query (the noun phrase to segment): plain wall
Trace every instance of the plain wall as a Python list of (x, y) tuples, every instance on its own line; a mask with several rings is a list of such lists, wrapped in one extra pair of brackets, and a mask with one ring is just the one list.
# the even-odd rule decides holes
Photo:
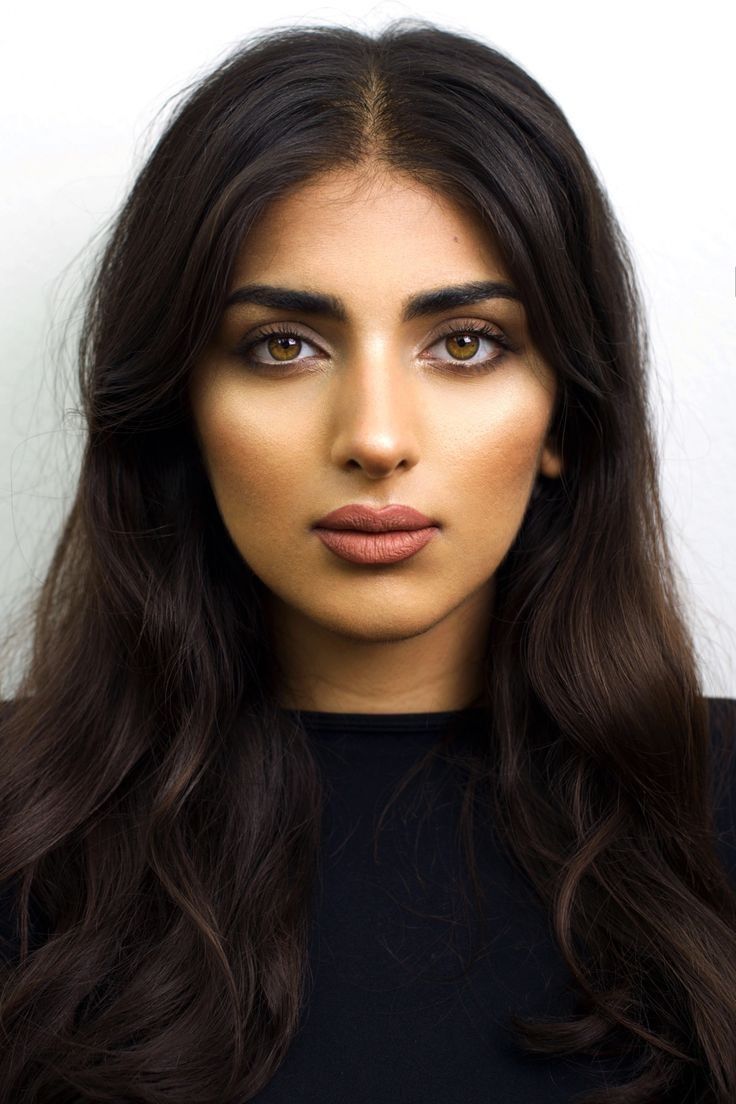
[(2, 288), (0, 384), (0, 616), (6, 619), (42, 578), (71, 497), (80, 458), (81, 426), (76, 411), (74, 344), (80, 314), (76, 297), (105, 229), (166, 121), (165, 101), (210, 67), (253, 28), (310, 21), (377, 29), (397, 16), (423, 16), (449, 28), (478, 35), (516, 59), (556, 99), (591, 157), (632, 246), (648, 309), (654, 355), (650, 394), (656, 416), (664, 501), (689, 617), (696, 640), (707, 694), (736, 698), (736, 493), (734, 489), (736, 390), (736, 228), (732, 201), (736, 171), (733, 113), (733, 41), (722, 0), (693, 8), (662, 3), (616, 5), (461, 2), (415, 7), (397, 3), (303, 7), (276, 2), (255, 22), (243, 4), (213, 0), (199, 7), (134, 1), (115, 9), (78, 1), (60, 5), (22, 5), (3, 20), (0, 73), (2, 183), (0, 273)]

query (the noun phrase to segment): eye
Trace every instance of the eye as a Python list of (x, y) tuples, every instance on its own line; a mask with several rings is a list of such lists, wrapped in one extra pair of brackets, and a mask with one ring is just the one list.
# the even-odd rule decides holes
[[(444, 341), (443, 349), (450, 354), (450, 360), (433, 356), (427, 358), (449, 368), (452, 374), (460, 375), (493, 370), (504, 360), (508, 352), (518, 352), (518, 348), (500, 330), (488, 323), (472, 320), (463, 324), (453, 321), (428, 347), (433, 348)], [(304, 357), (299, 355), (305, 345), (314, 349), (319, 347), (297, 329), (276, 324), (261, 328), (234, 350), (234, 354), (255, 371), (315, 361), (319, 357), (314, 355)], [(478, 355), (484, 344), (495, 348), (495, 352)], [(262, 345), (268, 359), (254, 355), (254, 350)]]
[[(451, 360), (441, 362), (448, 364), (454, 373), (459, 367), (462, 372), (490, 371), (499, 365), (506, 357), (509, 352), (518, 352), (517, 347), (498, 329), (490, 324), (471, 320), (461, 326), (453, 320), (452, 328), (447, 329), (433, 342), (433, 346), (443, 343), (442, 347), (451, 354)], [(483, 355), (481, 351), (484, 342), (496, 347), (496, 352), (490, 355)]]
[[(316, 348), (309, 340), (296, 330), (275, 325), (271, 327), (263, 327), (252, 337), (236, 348), (235, 355), (241, 357), (250, 367), (275, 367), (281, 365), (287, 365), (295, 361), (299, 362), (302, 358), (297, 357), (301, 347), (306, 344)], [(252, 351), (263, 344), (267, 354), (274, 358), (270, 360), (254, 356)]]

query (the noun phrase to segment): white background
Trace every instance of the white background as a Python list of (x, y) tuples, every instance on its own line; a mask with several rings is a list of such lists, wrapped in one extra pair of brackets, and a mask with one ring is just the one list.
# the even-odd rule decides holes
[(634, 252), (649, 314), (654, 356), (650, 393), (656, 417), (664, 502), (690, 623), (695, 636), (706, 693), (736, 698), (736, 491), (733, 483), (736, 458), (736, 256), (733, 38), (726, 3), (593, 3), (470, 0), (415, 6), (398, 3), (303, 6), (277, 2), (253, 14), (243, 1), (212, 0), (200, 5), (130, 1), (122, 6), (67, 0), (64, 4), (26, 3), (4, 17), (0, 53), (0, 155), (2, 159), (0, 281), (0, 618), (8, 618), (42, 578), (74, 485), (82, 436), (76, 409), (74, 342), (78, 327), (78, 292), (106, 228), (166, 120), (166, 100), (228, 53), (251, 29), (302, 22), (344, 24), (372, 32), (398, 16), (420, 16), (482, 38), (519, 62), (556, 99), (581, 140), (606, 187)]

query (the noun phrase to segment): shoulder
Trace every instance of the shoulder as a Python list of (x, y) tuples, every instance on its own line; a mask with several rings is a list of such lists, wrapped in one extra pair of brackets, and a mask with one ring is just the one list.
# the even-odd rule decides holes
[[(736, 699), (707, 697), (710, 740), (713, 757), (716, 792), (715, 812), (718, 850), (721, 858), (736, 884)], [(17, 887), (17, 876), (0, 885), (0, 958), (5, 957), (18, 941), (16, 893)], [(4, 720), (11, 714), (16, 700), (0, 700), (0, 731)], [(31, 900), (32, 923), (34, 932), (41, 918), (37, 915), (33, 924), (35, 903)]]

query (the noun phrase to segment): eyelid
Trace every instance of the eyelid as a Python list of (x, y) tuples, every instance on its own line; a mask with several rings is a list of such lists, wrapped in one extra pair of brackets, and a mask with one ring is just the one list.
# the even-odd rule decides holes
[[(425, 339), (421, 351), (451, 333), (458, 332), (466, 328), (471, 331), (480, 327), (488, 327), (492, 329), (500, 341), (506, 345), (510, 351), (517, 352), (521, 349), (508, 335), (506, 331), (496, 323), (488, 319), (483, 319), (477, 317), (451, 318), (443, 320), (430, 337)], [(326, 352), (320, 339), (312, 337), (300, 322), (277, 321), (263, 324), (254, 328), (238, 344), (235, 352), (240, 352), (274, 333), (280, 333), (291, 330), (305, 341), (318, 347), (322, 352)]]
[(273, 334), (278, 334), (292, 332), (313, 344), (322, 347), (322, 339), (310, 336), (309, 332), (301, 323), (284, 320), (264, 323), (253, 328), (246, 333), (238, 344), (241, 348), (259, 341)]
[(429, 341), (430, 345), (448, 334), (466, 329), (472, 332), (480, 328), (489, 329), (500, 338), (512, 343), (507, 333), (500, 325), (488, 319), (483, 319), (476, 317), (468, 317), (458, 319), (454, 318), (446, 320), (440, 324), (440, 328)]

